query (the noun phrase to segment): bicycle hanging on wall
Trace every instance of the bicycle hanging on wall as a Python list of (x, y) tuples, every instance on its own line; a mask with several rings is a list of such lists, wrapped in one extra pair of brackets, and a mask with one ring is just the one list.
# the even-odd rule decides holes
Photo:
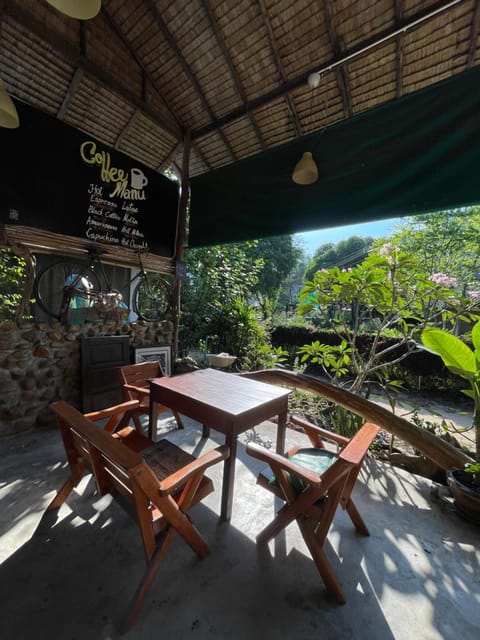
[[(129, 310), (121, 292), (112, 287), (100, 258), (101, 252), (95, 249), (89, 251), (89, 260), (84, 262), (58, 261), (41, 270), (35, 279), (34, 294), (37, 304), (47, 314), (65, 324), (68, 320), (68, 315), (71, 310), (86, 309), (113, 311)], [(145, 271), (139, 254), (139, 271), (130, 281), (128, 287), (137, 280), (132, 297), (132, 309), (140, 319), (150, 322), (166, 319), (171, 309), (172, 299), (172, 289), (170, 283), (159, 274)]]

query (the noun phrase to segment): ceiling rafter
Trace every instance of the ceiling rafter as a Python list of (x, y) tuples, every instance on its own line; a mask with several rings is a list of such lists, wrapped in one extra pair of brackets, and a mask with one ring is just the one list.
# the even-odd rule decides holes
[[(131, 56), (142, 71), (142, 96), (145, 101), (146, 94), (146, 78), (170, 113), (174, 115), (180, 130), (182, 129), (182, 125), (175, 116), (172, 108), (162, 94), (156, 84), (155, 80), (137, 55), (129, 41), (106, 8), (102, 7), (102, 10), (110, 25), (117, 35), (128, 49)], [(138, 114), (138, 109), (137, 109), (123, 131), (120, 134), (115, 145), (116, 149), (126, 133), (135, 120)], [(192, 150), (199, 156), (206, 167), (210, 169), (210, 165), (205, 160), (197, 145), (192, 142)], [(167, 165), (164, 159), (160, 165), (164, 169)], [(179, 138), (183, 140), (183, 134)], [(179, 144), (182, 145), (181, 141)]]
[(159, 116), (145, 103), (126, 87), (118, 82), (108, 74), (103, 71), (98, 65), (87, 59), (80, 53), (79, 49), (72, 47), (68, 41), (54, 33), (46, 31), (45, 25), (25, 9), (6, 3), (4, 11), (10, 17), (25, 27), (36, 36), (45, 41), (49, 42), (50, 46), (58, 51), (68, 63), (79, 68), (98, 83), (120, 96), (134, 107), (142, 112), (155, 124), (164, 130), (176, 139), (181, 139), (182, 133), (177, 122), (169, 122)]
[[(341, 96), (344, 113), (344, 117), (349, 118), (352, 114), (352, 103), (346, 66), (341, 65), (335, 68), (335, 74), (338, 88)], [(334, 58), (340, 58), (342, 54), (342, 49), (334, 24), (330, 0), (322, 0), (323, 8), (330, 44)]]
[(468, 69), (472, 67), (474, 63), (476, 55), (478, 37), (479, 33), (480, 23), (480, 0), (475, 0), (474, 12), (471, 25), (471, 29), (469, 43), (469, 50), (467, 60), (466, 68)]
[[(145, 0), (145, 3), (153, 16), (157, 25), (174, 53), (185, 74), (195, 90), (212, 122), (215, 121), (215, 116), (196, 78), (191, 71), (189, 66), (184, 56), (175, 39), (168, 28), (153, 0)], [(215, 128), (231, 156), (232, 161), (236, 161), (237, 158), (221, 126)]]
[[(270, 18), (264, 0), (259, 0), (259, 2), (262, 12), (269, 39), (270, 46), (274, 55), (276, 64), (283, 83), (286, 83), (286, 76), (282, 61), (280, 56), (271, 24)], [(287, 93), (285, 97), (287, 108), (297, 136), (302, 136), (302, 130), (293, 101), (291, 96)]]
[[(183, 147), (183, 141), (176, 143), (167, 156), (157, 168), (158, 172), (162, 173), (165, 169), (174, 164), (177, 168), (176, 162), (175, 164), (174, 159), (179, 153)], [(195, 153), (199, 158), (205, 167), (206, 167), (207, 171), (211, 169), (211, 165), (208, 163), (203, 154), (197, 146), (195, 149)]]
[[(403, 33), (399, 33), (396, 39), (396, 97), (398, 98), (402, 96), (403, 92), (403, 65), (404, 43), (404, 37)], [(395, 21), (397, 25), (401, 25), (404, 14), (404, 0), (394, 0), (394, 5)]]
[(168, 154), (164, 161), (157, 167), (157, 172), (162, 173), (174, 163), (173, 157), (174, 159), (183, 148), (183, 142), (178, 142)]
[[(306, 79), (312, 73), (322, 74), (332, 70), (384, 43), (396, 37), (401, 33), (414, 29), (442, 13), (450, 10), (466, 0), (450, 0), (437, 2), (402, 20), (394, 26), (383, 30), (360, 42), (350, 49), (345, 50), (340, 57), (333, 56), (330, 60), (303, 73), (285, 82), (271, 91), (249, 102), (248, 109), (254, 109), (263, 107), (302, 86), (306, 86)], [(245, 104), (207, 125), (192, 132), (192, 139), (197, 139), (233, 121), (246, 115), (247, 106)]]
[[(225, 44), (223, 37), (219, 29), (213, 13), (209, 5), (208, 0), (201, 0), (202, 6), (208, 18), (210, 26), (215, 36), (217, 44), (222, 52), (223, 57), (228, 67), (238, 93), (239, 93), (244, 104), (248, 104), (248, 97), (234, 64)], [(248, 112), (248, 117), (253, 127), (256, 136), (262, 150), (266, 149), (265, 141), (253, 114)]]
[(171, 106), (159, 90), (154, 80), (151, 75), (137, 55), (129, 41), (106, 8), (102, 5), (102, 13), (106, 18), (110, 26), (128, 50), (132, 58), (142, 72), (142, 99), (145, 100), (146, 94), (146, 84), (145, 79), (149, 79), (148, 80), (165, 107), (178, 125), (180, 130), (182, 127)]
[(57, 113), (57, 119), (63, 120), (68, 107), (72, 100), (77, 89), (80, 84), (84, 74), (82, 67), (77, 67), (72, 78), (70, 85), (64, 97), (63, 103)]
[(131, 128), (137, 120), (140, 115), (139, 110), (135, 110), (130, 118), (118, 136), (114, 144), (114, 149), (119, 149), (122, 142), (128, 133)]

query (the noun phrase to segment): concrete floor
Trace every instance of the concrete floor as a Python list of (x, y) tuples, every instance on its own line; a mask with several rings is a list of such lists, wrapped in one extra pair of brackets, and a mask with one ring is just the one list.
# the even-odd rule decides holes
[[(368, 539), (356, 535), (346, 514), (338, 512), (326, 547), (349, 602), (341, 607), (328, 596), (294, 523), (270, 546), (258, 549), (254, 537), (274, 515), (273, 496), (254, 484), (260, 464), (239, 447), (232, 521), (219, 524), (221, 465), (212, 474), (217, 490), (191, 512), (194, 521), (210, 545), (212, 555), (200, 561), (178, 537), (163, 564), (135, 627), (125, 637), (135, 639), (214, 639), (251, 640), (356, 639), (374, 640), (403, 639), (427, 640), (480, 637), (480, 529), (458, 519), (447, 504), (432, 500), (430, 482), (369, 459), (355, 492), (355, 501), (372, 533)], [(66, 477), (64, 450), (56, 430), (48, 429), (0, 441), (0, 635), (2, 639), (109, 640), (117, 637), (120, 621), (145, 567), (138, 531), (126, 514), (108, 497), (96, 498), (92, 478), (87, 478), (55, 517), (43, 516), (44, 509)], [(221, 435), (204, 442), (199, 424), (188, 422), (186, 430), (168, 432), (169, 438), (196, 454), (221, 442)], [(269, 447), (274, 441), (274, 426), (267, 423), (241, 436), (242, 443), (253, 438)], [(303, 437), (288, 430), (287, 445)], [(173, 420), (163, 419), (162, 428), (173, 426)]]

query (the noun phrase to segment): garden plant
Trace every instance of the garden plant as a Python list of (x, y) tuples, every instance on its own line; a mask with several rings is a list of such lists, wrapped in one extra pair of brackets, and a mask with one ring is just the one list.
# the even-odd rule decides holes
[(333, 383), (341, 385), (353, 392), (368, 396), (373, 385), (389, 396), (389, 389), (399, 384), (388, 376), (393, 366), (405, 359), (418, 348), (419, 335), (428, 326), (454, 327), (458, 319), (469, 320), (475, 315), (475, 300), (458, 294), (456, 279), (442, 273), (426, 273), (415, 256), (403, 251), (393, 243), (386, 243), (373, 252), (361, 263), (350, 269), (331, 268), (318, 270), (311, 281), (306, 282), (300, 296), (299, 312), (312, 318), (320, 318), (327, 323), (334, 339), (333, 344), (323, 344), (318, 341), (303, 346), (300, 350), (302, 363), (316, 363)]

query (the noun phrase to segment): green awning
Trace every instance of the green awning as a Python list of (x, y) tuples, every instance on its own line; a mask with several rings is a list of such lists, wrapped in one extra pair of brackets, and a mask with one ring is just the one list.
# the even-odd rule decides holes
[[(420, 91), (390, 102), (331, 127), (327, 130), (298, 139), (289, 144), (192, 179), (189, 246), (194, 247), (279, 235), (465, 206), (480, 203), (480, 67), (476, 68)], [(319, 170), (319, 180), (311, 186), (299, 186), (291, 181), (292, 170), (304, 151), (312, 151)]]

